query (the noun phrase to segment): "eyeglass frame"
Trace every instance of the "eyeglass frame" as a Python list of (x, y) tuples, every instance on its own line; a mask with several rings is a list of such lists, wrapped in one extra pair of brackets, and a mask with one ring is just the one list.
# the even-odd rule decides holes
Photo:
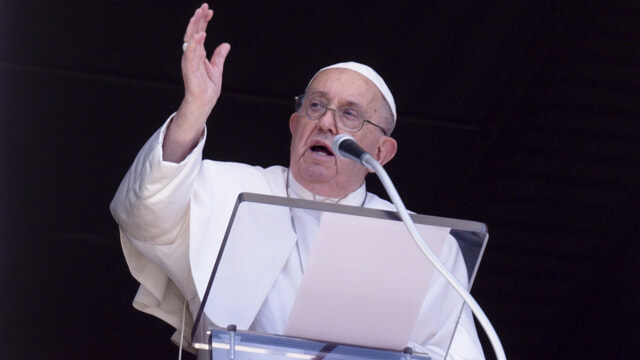
[(347, 129), (340, 127), (337, 119), (339, 110), (346, 107), (340, 107), (336, 108), (320, 103), (320, 104), (324, 109), (320, 115), (315, 119), (310, 117), (306, 114), (299, 113), (303, 106), (303, 100), (307, 94), (305, 93), (294, 97), (295, 101), (295, 108), (296, 112), (303, 116), (307, 119), (313, 121), (317, 121), (325, 115), (327, 110), (330, 110), (334, 112), (334, 118), (337, 127), (343, 130), (354, 133), (359, 131), (363, 129), (365, 122), (378, 128), (382, 131), (385, 136), (388, 136), (387, 133), (383, 127), (366, 119), (364, 114), (358, 110), (358, 112), (362, 121), (360, 126), (357, 130), (353, 130)]

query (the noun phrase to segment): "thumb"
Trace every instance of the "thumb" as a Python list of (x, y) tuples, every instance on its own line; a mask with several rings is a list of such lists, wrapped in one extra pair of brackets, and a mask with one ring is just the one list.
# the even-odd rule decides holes
[(226, 43), (221, 43), (215, 50), (211, 58), (211, 64), (214, 68), (218, 68), (221, 73), (224, 66), (225, 60), (231, 48), (230, 44)]

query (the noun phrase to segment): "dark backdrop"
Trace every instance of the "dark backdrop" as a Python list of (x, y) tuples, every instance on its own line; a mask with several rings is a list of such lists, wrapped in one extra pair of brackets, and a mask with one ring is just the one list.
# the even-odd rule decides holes
[[(379, 71), (395, 94), (400, 115), (395, 135), (401, 145), (396, 158), (387, 167), (409, 208), (420, 213), (484, 221), (492, 234), (472, 292), (495, 325), (510, 359), (572, 358), (633, 358), (638, 355), (638, 305), (639, 301), (637, 219), (639, 209), (640, 111), (640, 4), (630, 1), (432, 1), (428, 2), (354, 1), (333, 2), (291, 1), (217, 1), (206, 45), (211, 50), (222, 40), (233, 44), (225, 69), (223, 94), (210, 120), (206, 156), (261, 165), (286, 164), (288, 157), (288, 119), (296, 96), (316, 69), (338, 61), (353, 60), (367, 63)], [(137, 288), (122, 258), (116, 226), (107, 207), (123, 174), (148, 136), (178, 107), (182, 93), (179, 62), (184, 29), (198, 1), (77, 1), (65, 2), (0, 0), (0, 359), (61, 359), (84, 358), (176, 359), (178, 350), (168, 340), (172, 330), (161, 321), (135, 311), (130, 305)], [(370, 178), (370, 190), (381, 192), (376, 178)]]

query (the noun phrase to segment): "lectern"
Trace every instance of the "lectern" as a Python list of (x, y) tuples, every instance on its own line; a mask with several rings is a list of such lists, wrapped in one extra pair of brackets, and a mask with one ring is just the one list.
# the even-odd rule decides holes
[[(212, 359), (254, 359), (258, 360), (297, 359), (324, 359), (357, 360), (370, 359), (421, 360), (432, 359), (431, 355), (415, 353), (406, 346), (431, 279), (438, 275), (421, 252), (395, 212), (242, 192), (238, 198), (208, 284), (192, 333), (192, 343), (197, 349), (209, 351)], [(234, 301), (251, 303), (251, 294), (261, 290), (248, 285), (256, 275), (243, 271), (246, 264), (270, 264), (270, 243), (261, 240), (291, 226), (292, 212), (298, 209), (316, 213), (319, 222), (312, 251), (299, 288), (287, 326), (286, 334), (268, 334), (236, 328), (237, 322), (248, 322), (244, 315), (226, 311), (230, 292)], [(487, 227), (480, 222), (412, 214), (413, 219), (426, 242), (436, 253), (450, 240), (459, 247), (466, 264), (469, 288), (472, 284), (488, 239)], [(368, 325), (371, 315), (366, 312), (373, 305), (383, 316), (376, 316), (375, 326)], [(456, 324), (452, 324), (449, 344), (453, 336)], [(460, 300), (460, 315), (464, 303)]]

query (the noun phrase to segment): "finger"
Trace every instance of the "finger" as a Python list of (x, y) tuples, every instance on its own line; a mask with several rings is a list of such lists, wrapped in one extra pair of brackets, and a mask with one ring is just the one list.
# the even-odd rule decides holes
[(198, 26), (200, 27), (198, 28), (199, 32), (206, 31), (208, 23), (212, 18), (213, 16), (213, 10), (206, 8), (208, 9), (202, 9), (201, 7), (202, 12), (201, 16), (202, 16), (201, 22), (199, 22)]
[(211, 58), (209, 66), (206, 66), (207, 74), (212, 83), (216, 85), (219, 92), (222, 84), (222, 79), (224, 64), (226, 58), (230, 50), (231, 46), (227, 43), (223, 43), (216, 48)]
[(227, 56), (230, 51), (231, 47), (230, 44), (226, 43), (221, 43), (215, 50), (211, 58), (211, 65), (216, 68), (219, 68), (221, 73), (224, 66), (224, 63)]
[(193, 35), (188, 43), (183, 55), (183, 65), (187, 65), (188, 70), (193, 71), (200, 67), (203, 61), (206, 61), (206, 52), (204, 48), (204, 44), (207, 33), (201, 32)]
[(209, 78), (215, 83), (220, 84), (225, 60), (230, 50), (230, 45), (227, 43), (222, 43), (215, 49), (213, 53), (209, 62), (209, 66), (206, 67)]
[[(200, 8), (196, 9), (192, 17), (191, 17), (184, 36), (184, 41), (189, 42), (192, 37), (196, 34), (205, 30), (206, 28), (206, 24), (212, 16), (212, 11), (208, 9), (207, 4), (203, 4)], [(211, 12), (211, 14), (208, 13)]]
[(197, 26), (196, 25), (197, 17), (199, 9), (197, 9), (192, 17), (191, 17), (186, 30), (185, 32), (184, 39), (183, 37), (184, 42), (189, 42), (196, 31)]
[(194, 27), (194, 32), (197, 33), (201, 32), (206, 31), (207, 25), (211, 19), (213, 15), (213, 11), (209, 8), (207, 3), (203, 3), (201, 7), (197, 9), (194, 15), (196, 21), (194, 23), (195, 29)]

